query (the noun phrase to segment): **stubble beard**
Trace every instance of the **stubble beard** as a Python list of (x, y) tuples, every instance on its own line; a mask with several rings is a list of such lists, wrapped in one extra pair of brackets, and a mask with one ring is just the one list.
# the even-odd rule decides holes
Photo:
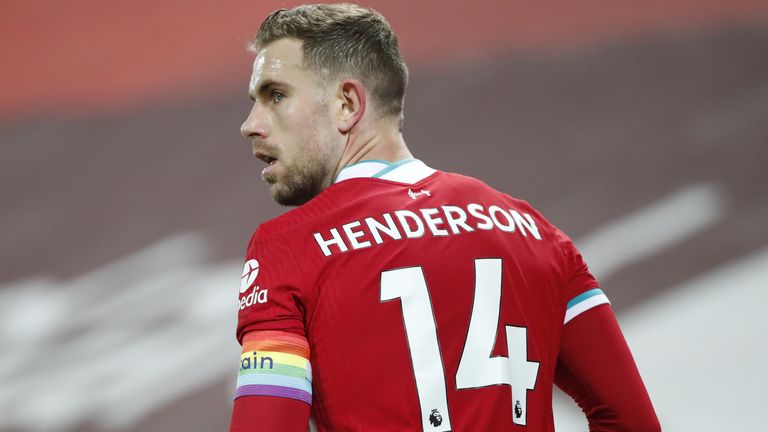
[(273, 178), (266, 179), (270, 186), (271, 195), (278, 204), (286, 206), (298, 206), (307, 202), (319, 194), (323, 188), (324, 179), (326, 176), (325, 170), (315, 161), (311, 161), (304, 166), (292, 168), (286, 175), (284, 179), (280, 182)]
[(323, 142), (323, 138), (316, 129), (314, 134), (315, 140), (305, 142), (302, 148), (304, 149), (290, 166), (286, 165), (284, 178), (279, 181), (273, 175), (264, 179), (270, 184), (270, 191), (273, 198), (278, 204), (286, 206), (298, 206), (307, 202), (319, 194), (328, 186), (331, 166), (335, 166), (330, 163), (331, 156), (328, 151), (327, 143)]
[(282, 182), (278, 182), (276, 178), (267, 178), (273, 199), (279, 204), (286, 206), (297, 206), (302, 205), (321, 193), (333, 180), (331, 176), (341, 154), (334, 154), (331, 137), (326, 134), (332, 126), (323, 122), (327, 115), (324, 111), (325, 100), (327, 96), (320, 84), (315, 100), (314, 120), (311, 127), (312, 131), (306, 135), (295, 160), (290, 166), (285, 166), (285, 177)]

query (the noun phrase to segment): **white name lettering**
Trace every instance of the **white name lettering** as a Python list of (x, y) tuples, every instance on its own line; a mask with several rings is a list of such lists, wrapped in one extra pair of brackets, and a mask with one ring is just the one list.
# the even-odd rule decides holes
[[(400, 222), (402, 228), (408, 238), (418, 238), (424, 235), (424, 224), (417, 214), (407, 210), (395, 210), (395, 215)], [(406, 220), (409, 219), (415, 223), (416, 227), (414, 230)]]
[(466, 223), (467, 219), (467, 215), (464, 210), (460, 207), (454, 206), (442, 206), (447, 222), (450, 227), (453, 234), (459, 234), (459, 227), (463, 229), (467, 232), (471, 232), (475, 230)]
[(336, 228), (330, 229), (331, 239), (325, 240), (320, 233), (315, 233), (314, 237), (316, 241), (321, 248), (325, 256), (330, 256), (332, 252), (331, 251), (329, 246), (333, 245), (337, 246), (340, 252), (344, 252), (348, 251), (348, 248), (342, 239), (341, 236)]
[(352, 221), (314, 234), (314, 238), (324, 256), (329, 256), (363, 248), (379, 245), (391, 240), (414, 239), (430, 234), (435, 237), (440, 237), (477, 232), (475, 230), (497, 230), (510, 234), (520, 234), (524, 237), (542, 240), (537, 224), (529, 214), (495, 205), (485, 206), (475, 203), (470, 203), (465, 207), (446, 205), (439, 208), (424, 208), (416, 212), (402, 209), (380, 215)]
[(358, 249), (368, 247), (372, 244), (368, 241), (363, 241), (361, 242), (356, 239), (365, 235), (364, 231), (353, 231), (353, 228), (357, 228), (361, 225), (361, 221), (356, 221), (343, 225), (342, 228), (348, 239), (353, 248), (354, 249)]
[(440, 212), (435, 208), (430, 208), (426, 209), (420, 209), (426, 223), (433, 235), (438, 236), (445, 236), (449, 235), (447, 230), (438, 228), (438, 226), (444, 223), (442, 219), (434, 217), (433, 216)]
[(365, 221), (376, 243), (379, 244), (383, 243), (383, 239), (380, 232), (383, 232), (391, 238), (397, 240), (401, 239), (402, 236), (398, 230), (392, 217), (388, 212), (382, 216), (387, 223), (387, 225), (382, 224), (373, 218), (371, 217), (366, 218)]

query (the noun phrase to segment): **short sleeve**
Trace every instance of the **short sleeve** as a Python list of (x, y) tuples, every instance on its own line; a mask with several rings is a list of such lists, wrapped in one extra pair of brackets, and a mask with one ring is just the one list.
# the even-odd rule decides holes
[(306, 290), (304, 278), (298, 263), (289, 246), (279, 235), (270, 234), (260, 227), (254, 234), (247, 250), (240, 287), (237, 335), (240, 344), (245, 334), (254, 331), (284, 331), (305, 336), (305, 318)]
[(580, 314), (598, 305), (610, 303), (595, 278), (591, 273), (580, 252), (569, 237), (561, 231), (557, 229), (558, 245), (564, 258), (563, 285), (566, 307), (566, 312), (564, 320), (564, 324), (568, 322)]

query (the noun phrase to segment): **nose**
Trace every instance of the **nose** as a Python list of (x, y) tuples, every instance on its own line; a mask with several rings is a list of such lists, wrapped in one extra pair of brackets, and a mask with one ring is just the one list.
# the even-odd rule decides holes
[(268, 135), (267, 119), (263, 112), (260, 108), (258, 103), (255, 102), (248, 116), (241, 126), (240, 131), (242, 136), (249, 139), (258, 138), (266, 138)]

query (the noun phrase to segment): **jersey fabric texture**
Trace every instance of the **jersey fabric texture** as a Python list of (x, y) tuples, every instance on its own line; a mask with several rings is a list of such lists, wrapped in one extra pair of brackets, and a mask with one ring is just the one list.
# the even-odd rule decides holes
[[(311, 384), (312, 418), (317, 431), (365, 430), (370, 431), (466, 431), (553, 430), (552, 388), (563, 326), (578, 314), (607, 301), (571, 240), (526, 202), (507, 196), (476, 179), (431, 169), (416, 159), (392, 163), (368, 161), (345, 168), (330, 187), (307, 203), (259, 226), (248, 247), (239, 304), (238, 341), (250, 343), (254, 334), (292, 334), (308, 340), (309, 361), (305, 369)], [(262, 353), (243, 351), (250, 365), (269, 365)], [(307, 393), (295, 398), (310, 403)], [(277, 389), (271, 396), (291, 393)], [(237, 395), (258, 394), (242, 390)]]

